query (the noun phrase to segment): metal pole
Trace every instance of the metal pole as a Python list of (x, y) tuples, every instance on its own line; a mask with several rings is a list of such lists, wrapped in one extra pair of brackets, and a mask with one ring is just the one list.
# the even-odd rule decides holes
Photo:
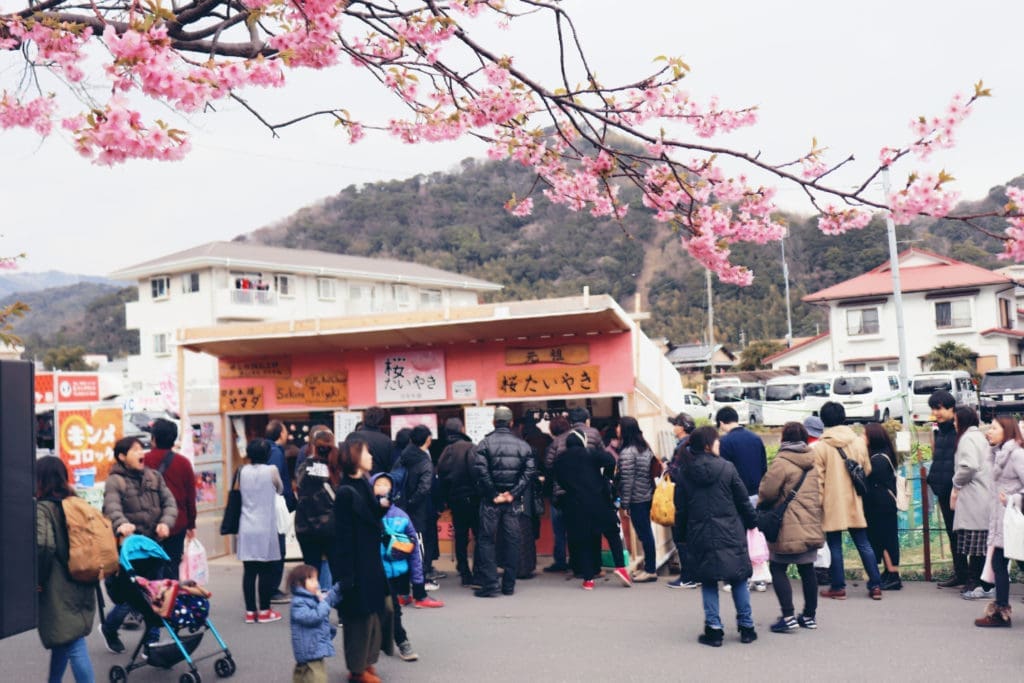
[(713, 355), (713, 348), (715, 344), (714, 325), (714, 314), (712, 292), (712, 275), (710, 269), (706, 269), (706, 281), (708, 305), (708, 341), (709, 349)]
[[(891, 271), (892, 275), (894, 300), (896, 316), (899, 355), (900, 395), (902, 410), (902, 426), (904, 430), (910, 430), (912, 426), (908, 399), (908, 361), (901, 286), (895, 228), (891, 211), (886, 213), (886, 218)], [(883, 189), (887, 199), (890, 192), (890, 180), (889, 169), (885, 168), (882, 173)]]
[(789, 279), (788, 265), (785, 252), (785, 235), (781, 241), (780, 239), (782, 258), (782, 267), (784, 278), (786, 307), (787, 325), (786, 348), (792, 347), (793, 335)]

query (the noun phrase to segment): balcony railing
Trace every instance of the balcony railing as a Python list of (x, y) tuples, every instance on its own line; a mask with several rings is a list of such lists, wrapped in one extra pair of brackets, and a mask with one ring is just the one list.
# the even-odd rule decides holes
[(230, 301), (232, 304), (247, 305), (260, 305), (275, 306), (278, 302), (277, 293), (273, 291), (265, 290), (243, 289), (230, 289)]

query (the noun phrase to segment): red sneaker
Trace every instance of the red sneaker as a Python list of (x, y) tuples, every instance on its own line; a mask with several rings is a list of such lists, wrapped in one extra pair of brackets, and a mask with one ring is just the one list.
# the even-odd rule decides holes
[(257, 612), (251, 612), (245, 612), (244, 624), (253, 624), (257, 623)]
[(257, 619), (259, 623), (269, 623), (279, 621), (283, 618), (281, 614), (272, 609), (269, 609), (258, 612)]
[(589, 591), (593, 590), (595, 585), (593, 580), (584, 580), (582, 583), (582, 589)]
[(414, 600), (412, 605), (416, 608), (443, 608), (445, 603), (428, 596), (420, 600)]
[(631, 587), (633, 583), (632, 579), (629, 574), (627, 570), (623, 567), (619, 567), (614, 570), (615, 576), (627, 587)]
[(406, 606), (412, 603), (412, 598), (407, 595), (398, 595), (398, 601), (400, 606)]

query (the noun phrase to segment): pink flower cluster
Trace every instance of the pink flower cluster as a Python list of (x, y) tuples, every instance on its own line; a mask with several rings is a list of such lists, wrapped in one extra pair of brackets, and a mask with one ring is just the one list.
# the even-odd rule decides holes
[(191, 148), (184, 131), (169, 129), (162, 121), (157, 121), (155, 126), (147, 128), (138, 112), (128, 109), (121, 97), (114, 97), (103, 111), (94, 111), (88, 115), (63, 120), (63, 126), (74, 133), (76, 150), (84, 157), (94, 159), (95, 163), (109, 166), (134, 158), (170, 161), (181, 160)]
[(964, 121), (970, 112), (970, 106), (973, 101), (960, 94), (955, 94), (943, 115), (929, 118), (922, 116), (910, 123), (911, 129), (918, 138), (909, 148), (919, 159), (926, 160), (936, 148), (945, 149), (952, 148), (955, 144), (955, 128)]
[(533, 211), (534, 205), (532, 197), (528, 197), (520, 201), (514, 196), (505, 204), (505, 209), (509, 211), (512, 215), (519, 217), (525, 217), (531, 215)]
[(405, 41), (424, 47), (445, 42), (455, 33), (457, 27), (455, 23), (449, 19), (435, 16), (423, 17), (414, 14), (408, 21), (397, 21), (392, 24), (394, 31)]
[(848, 209), (841, 209), (833, 205), (828, 205), (818, 220), (818, 227), (826, 235), (840, 235), (850, 230), (861, 229), (868, 225), (872, 217), (870, 213), (866, 211), (852, 208)]
[(39, 97), (23, 104), (4, 91), (0, 99), (0, 129), (21, 128), (31, 128), (42, 136), (48, 136), (52, 129), (52, 116), (55, 108), (53, 97)]
[(943, 186), (946, 181), (941, 175), (927, 173), (918, 177), (913, 175), (904, 189), (891, 194), (887, 198), (894, 222), (901, 225), (906, 224), (919, 215), (938, 217), (947, 216), (954, 207), (959, 196), (957, 192), (944, 190)]
[(1009, 226), (1004, 230), (1007, 238), (1004, 244), (1004, 249), (999, 257), (1003, 259), (1010, 259), (1016, 262), (1024, 261), (1024, 189), (1012, 186), (1007, 186), (1006, 193), (1010, 201), (1005, 208)]
[(56, 64), (70, 82), (80, 82), (84, 77), (84, 71), (78, 66), (83, 57), (82, 49), (92, 36), (93, 32), (91, 27), (83, 27), (67, 23), (52, 26), (33, 19), (8, 19), (4, 24), (11, 38), (1, 41), (0, 49), (13, 49), (16, 45), (31, 42), (37, 47), (38, 53), (34, 60), (37, 63), (49, 63)]

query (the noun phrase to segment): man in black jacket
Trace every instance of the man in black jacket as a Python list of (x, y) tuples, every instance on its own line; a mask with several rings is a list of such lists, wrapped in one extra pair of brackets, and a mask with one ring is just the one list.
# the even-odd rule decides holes
[(966, 557), (955, 550), (957, 546), (953, 529), (954, 512), (950, 503), (955, 463), (957, 436), (954, 420), (956, 405), (955, 397), (949, 391), (939, 390), (930, 395), (928, 403), (937, 426), (933, 432), (933, 445), (932, 464), (926, 481), (937, 498), (953, 553), (954, 573), (952, 577), (936, 585), (940, 588), (950, 588), (964, 586), (968, 576), (968, 562)]
[[(437, 468), (440, 496), (451, 511), (454, 530), (456, 562), (463, 586), (472, 585), (473, 577), (468, 558), (468, 547), (469, 535), (472, 530), (474, 541), (479, 548), (479, 515), (480, 499), (473, 476), (473, 464), (475, 460), (475, 447), (472, 441), (464, 432), (464, 427), (460, 418), (448, 418), (445, 424), (448, 444), (440, 456)], [(477, 558), (474, 558), (473, 568), (479, 570)]]
[(381, 426), (387, 418), (387, 414), (379, 407), (374, 406), (367, 409), (363, 416), (363, 426), (354, 433), (363, 437), (367, 442), (373, 461), (373, 467), (372, 474), (389, 473), (392, 469), (393, 444), (390, 438), (381, 431)]
[(392, 469), (402, 466), (406, 471), (403, 486), (403, 492), (397, 503), (409, 516), (413, 525), (425, 544), (423, 548), (423, 570), (425, 575), (432, 572), (432, 547), (425, 547), (430, 536), (426, 531), (430, 522), (431, 495), (434, 472), (433, 465), (429, 452), (431, 437), (430, 429), (423, 425), (418, 425), (412, 429), (409, 444), (403, 451)]
[(482, 587), (474, 593), (478, 597), (495, 597), (499, 592), (496, 539), (500, 528), (503, 537), (508, 546), (502, 550), (501, 556), (505, 565), (500, 588), (504, 595), (513, 595), (516, 580), (520, 538), (519, 516), (523, 507), (523, 495), (536, 473), (531, 446), (510, 431), (514, 415), (508, 407), (500, 406), (494, 410), (494, 430), (485, 437), (476, 448), (476, 458), (474, 462), (474, 474), (481, 499), (480, 512), (479, 562)]

